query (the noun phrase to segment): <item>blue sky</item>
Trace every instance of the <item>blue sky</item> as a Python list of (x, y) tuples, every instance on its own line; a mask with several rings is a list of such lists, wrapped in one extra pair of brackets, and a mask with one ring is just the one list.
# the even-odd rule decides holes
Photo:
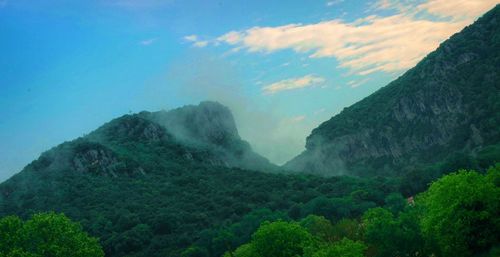
[(277, 163), (283, 163), (303, 150), (305, 139), (312, 129), (346, 107), (367, 96), (403, 73), (452, 34), (457, 32), (496, 4), (497, 0), (347, 1), (256, 1), (94, 0), (80, 1), (48, 0), (0, 0), (0, 143), (0, 181), (14, 174), (45, 150), (89, 132), (113, 118), (134, 111), (168, 109), (205, 100), (217, 100), (229, 106), (233, 111), (241, 135), (251, 143), (255, 150)]

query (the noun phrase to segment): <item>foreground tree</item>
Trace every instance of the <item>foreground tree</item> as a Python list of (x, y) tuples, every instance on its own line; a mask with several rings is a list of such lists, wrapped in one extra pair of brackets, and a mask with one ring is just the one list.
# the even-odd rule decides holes
[(412, 207), (408, 206), (404, 212), (400, 212), (398, 216), (393, 215), (392, 211), (382, 208), (375, 208), (368, 211), (363, 215), (363, 222), (365, 229), (364, 239), (370, 246), (370, 251), (372, 255), (381, 257), (396, 256), (427, 256), (424, 247), (424, 242), (419, 225), (419, 215), (418, 211)]
[(65, 257), (69, 256), (78, 257), (100, 257), (105, 255), (99, 244), (97, 239), (90, 236), (84, 232), (79, 224), (73, 222), (63, 214), (47, 213), (33, 215), (28, 221), (24, 222), (19, 218), (15, 216), (8, 216), (0, 219), (0, 256), (13, 257), (42, 257), (46, 256), (57, 257)]
[(373, 209), (368, 210), (363, 216), (363, 223), (365, 227), (365, 239), (374, 249), (376, 256), (395, 256), (398, 251), (397, 246), (394, 241), (396, 235), (398, 230), (397, 222), (393, 215), (389, 210), (378, 207)]
[(263, 257), (289, 257), (302, 256), (306, 248), (311, 244), (312, 240), (311, 234), (307, 232), (307, 230), (296, 223), (293, 222), (278, 221), (271, 223), (265, 223), (257, 230), (252, 239), (256, 252)]
[(422, 230), (435, 251), (441, 256), (468, 256), (489, 251), (491, 247), (498, 243), (498, 235), (500, 235), (500, 189), (496, 183), (500, 170), (498, 166), (489, 170), (488, 176), (482, 175), (476, 172), (468, 171), (461, 171), (443, 177), (432, 184), (427, 192), (423, 193), (419, 201), (423, 208), (423, 215), (421, 221)]

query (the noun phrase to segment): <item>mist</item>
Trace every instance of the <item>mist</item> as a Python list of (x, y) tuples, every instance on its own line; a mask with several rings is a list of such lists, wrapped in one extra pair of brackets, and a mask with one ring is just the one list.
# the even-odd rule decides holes
[(305, 140), (313, 128), (320, 124), (321, 119), (309, 120), (302, 116), (291, 117), (279, 112), (279, 104), (262, 98), (267, 96), (248, 94), (242, 82), (238, 73), (228, 61), (205, 53), (193, 52), (186, 55), (183, 59), (176, 62), (169, 68), (167, 75), (167, 81), (179, 85), (179, 95), (193, 104), (206, 100), (216, 101), (230, 108), (235, 120), (241, 138), (249, 142), (254, 151), (267, 158), (272, 162), (279, 165), (283, 164), (302, 152), (305, 148)]

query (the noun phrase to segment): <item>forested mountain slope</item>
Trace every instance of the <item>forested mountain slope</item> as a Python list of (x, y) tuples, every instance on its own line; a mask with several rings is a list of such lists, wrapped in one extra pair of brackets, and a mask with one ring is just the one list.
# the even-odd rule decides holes
[[(167, 112), (143, 113), (123, 116), (108, 123), (86, 136), (60, 145), (44, 153), (20, 172), (0, 185), (0, 217), (15, 214), (24, 218), (41, 211), (54, 211), (64, 213), (73, 220), (80, 222), (88, 233), (99, 238), (107, 256), (181, 256), (185, 249), (193, 245), (207, 256), (218, 256), (246, 241), (263, 220), (299, 218), (312, 213), (324, 215), (332, 219), (358, 216), (369, 208), (384, 204), (384, 196), (399, 190), (393, 181), (382, 179), (372, 181), (349, 178), (325, 178), (300, 176), (290, 176), (246, 170), (238, 167), (259, 168), (265, 167), (276, 168), (265, 159), (252, 152), (248, 143), (240, 139), (229, 110), (217, 103), (205, 102), (197, 106), (189, 106)], [(240, 225), (230, 227), (236, 232), (227, 246), (225, 242), (225, 229), (235, 223)]]
[(477, 21), (441, 44), (437, 50), (431, 53), (413, 68), (397, 79), (359, 102), (345, 109), (340, 113), (313, 130), (307, 139), (305, 151), (283, 166), (289, 170), (329, 176), (342, 174), (366, 176), (381, 175), (396, 175), (419, 166), (433, 165), (455, 159), (465, 159), (477, 166), (484, 168), (499, 160), (500, 152), (500, 6), (497, 6)]
[(182, 158), (195, 162), (199, 161), (216, 166), (237, 167), (256, 170), (270, 171), (277, 171), (278, 167), (272, 164), (265, 158), (255, 153), (247, 142), (241, 139), (238, 133), (234, 119), (230, 110), (219, 103), (206, 101), (196, 106), (190, 105), (168, 111), (149, 112), (145, 111), (134, 115), (127, 115), (109, 122), (86, 137), (90, 141), (107, 144), (120, 140), (124, 143), (131, 139), (139, 139), (144, 141), (169, 144), (174, 148), (179, 148), (176, 152), (178, 158)]

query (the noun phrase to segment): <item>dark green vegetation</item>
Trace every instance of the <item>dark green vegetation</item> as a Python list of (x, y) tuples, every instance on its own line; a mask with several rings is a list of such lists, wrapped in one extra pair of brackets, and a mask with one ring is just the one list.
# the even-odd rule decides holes
[(48, 256), (55, 257), (103, 257), (104, 253), (99, 244), (97, 239), (90, 237), (84, 232), (79, 224), (72, 221), (62, 214), (46, 213), (33, 215), (30, 219), (24, 222), (16, 216), (8, 216), (0, 219), (0, 256), (5, 257), (44, 257)]
[(223, 257), (292, 257), (296, 256), (313, 257), (330, 257), (334, 256), (353, 257), (372, 256), (376, 257), (405, 256), (498, 256), (500, 252), (500, 175), (500, 166), (490, 169), (485, 176), (473, 171), (461, 171), (446, 176), (433, 183), (427, 191), (419, 195), (414, 203), (407, 203), (402, 197), (398, 202), (393, 200), (384, 208), (378, 207), (366, 211), (360, 219), (345, 219), (332, 223), (323, 217), (311, 215), (298, 222), (275, 221), (263, 223), (253, 235), (250, 241), (231, 252), (227, 252)]
[(431, 53), (416, 66), (397, 79), (361, 101), (345, 109), (340, 113), (313, 130), (306, 143), (307, 150), (284, 166), (289, 169), (309, 173), (329, 176), (343, 174), (365, 176), (381, 175), (414, 176), (411, 172), (417, 172), (421, 176), (439, 177), (444, 171), (455, 170), (449, 168), (467, 168), (484, 169), (500, 160), (500, 52), (500, 6), (497, 6), (476, 22), (440, 45), (438, 49)]
[[(499, 183), (498, 166), (485, 175), (486, 169), (500, 160), (500, 87), (499, 83), (500, 51), (500, 7), (498, 6), (477, 22), (453, 37), (406, 74), (373, 95), (345, 110), (313, 131), (307, 142), (307, 151), (285, 166), (309, 173), (328, 175), (349, 174), (361, 177), (336, 176), (327, 178), (301, 174), (288, 175), (256, 153), (239, 136), (230, 111), (218, 103), (206, 102), (169, 111), (128, 115), (113, 120), (88, 135), (60, 145), (44, 153), (19, 173), (0, 185), (0, 217), (14, 214), (26, 219), (35, 213), (50, 211), (61, 212), (81, 224), (85, 231), (99, 239), (106, 256), (180, 256), (184, 257), (233, 256), (239, 257), (340, 256), (498, 256), (499, 224)], [(15, 218), (4, 218), (0, 233), (11, 233), (11, 223), (22, 231), (31, 227)], [(59, 230), (63, 235), (81, 230), (61, 216), (50, 214), (56, 224), (65, 223)], [(443, 177), (428, 188), (430, 182), (461, 168), (474, 168), (480, 172), (461, 172)], [(36, 247), (67, 246), (58, 243), (56, 234), (53, 241), (42, 242)], [(412, 207), (404, 199), (424, 191)], [(34, 227), (29, 233), (39, 237), (41, 227)], [(23, 245), (24, 233), (18, 251), (33, 251)], [(92, 244), (85, 237), (75, 236), (83, 244)], [(10, 234), (0, 241), (19, 240)], [(12, 256), (30, 256), (15, 252)]]
[[(226, 251), (246, 241), (263, 220), (288, 219), (299, 219), (313, 213), (335, 220), (345, 217), (357, 217), (369, 208), (384, 204), (385, 196), (398, 191), (397, 181), (381, 178), (373, 180), (340, 177), (327, 179), (309, 176), (294, 176), (257, 172), (230, 166), (242, 164), (246, 165), (245, 152), (249, 149), (236, 137), (221, 133), (223, 126), (214, 131), (213, 138), (193, 133), (189, 142), (171, 132), (149, 113), (141, 113), (136, 115), (127, 115), (112, 121), (86, 136), (63, 144), (48, 151), (18, 174), (0, 185), (0, 216), (15, 214), (24, 218), (41, 211), (51, 211), (62, 212), (72, 219), (80, 222), (88, 233), (99, 238), (107, 256), (179, 256), (190, 251), (200, 252), (205, 256), (220, 256)], [(214, 103), (205, 103), (197, 110), (205, 112), (205, 126), (224, 123), (222, 116), (212, 114), (221, 106)], [(232, 236), (230, 244), (226, 243), (226, 236)], [(206, 104), (211, 105), (211, 111), (205, 111)]]

